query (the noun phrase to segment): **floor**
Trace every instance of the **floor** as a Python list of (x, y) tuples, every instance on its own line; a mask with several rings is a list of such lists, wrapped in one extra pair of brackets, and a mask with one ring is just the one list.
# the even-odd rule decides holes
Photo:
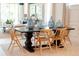
[[(74, 31), (78, 31), (76, 30), (73, 31), (71, 31), (70, 34), (70, 38), (72, 43), (72, 47), (70, 46), (68, 42), (66, 43), (68, 43), (67, 47), (63, 48), (58, 48), (56, 52), (55, 46), (54, 48), (52, 45), (52, 49), (50, 52), (49, 48), (47, 48), (43, 49), (43, 51), (41, 55), (42, 56), (78, 56), (79, 54), (79, 39), (78, 41), (79, 37), (78, 35), (79, 33)], [(31, 53), (26, 50), (25, 49), (23, 53), (18, 47), (13, 48), (15, 49), (7, 50), (10, 43), (10, 37), (8, 33), (6, 33), (0, 32), (0, 56), (40, 56), (39, 51), (39, 50), (40, 49), (36, 48), (34, 53)], [(22, 38), (21, 42), (24, 46), (24, 43), (25, 39), (23, 39)], [(73, 35), (73, 33), (74, 33), (74, 34)]]

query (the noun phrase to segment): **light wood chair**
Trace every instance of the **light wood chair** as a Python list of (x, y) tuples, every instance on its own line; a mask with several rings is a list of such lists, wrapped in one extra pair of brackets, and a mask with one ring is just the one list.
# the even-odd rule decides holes
[(54, 38), (57, 38), (62, 42), (60, 43), (65, 45), (65, 47), (67, 47), (66, 42), (66, 40), (68, 40), (70, 44), (71, 45), (72, 45), (69, 37), (69, 30), (66, 29), (68, 28), (57, 28), (58, 31), (60, 31), (60, 34)]
[[(57, 31), (59, 31), (59, 34), (56, 36), (55, 37), (56, 39), (61, 41), (62, 42), (60, 43), (65, 45), (65, 40), (64, 42), (65, 38), (65, 29), (63, 28), (57, 28)], [(56, 49), (57, 47), (57, 40), (56, 42)]]
[(55, 35), (51, 29), (41, 29), (40, 33), (38, 32), (37, 31), (37, 35), (35, 39), (36, 41), (36, 46), (38, 42), (40, 50), (40, 54), (42, 54), (42, 48), (43, 50), (42, 45), (43, 45), (42, 42), (46, 42), (47, 40), (47, 44), (50, 49), (51, 52), (51, 48), (52, 38), (54, 38), (54, 34)]
[(67, 29), (69, 28), (64, 28), (63, 30), (63, 34), (65, 38), (65, 41), (68, 41), (72, 47), (71, 39), (70, 41), (69, 34), (70, 30)]
[(17, 46), (18, 47), (19, 47), (22, 52), (25, 52), (23, 47), (20, 42), (19, 37), (17, 37), (16, 32), (14, 29), (15, 28), (11, 28), (9, 31), (9, 32), (11, 39), (10, 45), (9, 45), (8, 49), (9, 51), (12, 46), (12, 49)]

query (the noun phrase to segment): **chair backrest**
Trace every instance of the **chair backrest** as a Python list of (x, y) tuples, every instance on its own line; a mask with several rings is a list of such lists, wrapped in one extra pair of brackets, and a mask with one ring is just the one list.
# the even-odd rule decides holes
[(43, 29), (40, 31), (46, 34), (48, 38), (51, 37), (53, 37), (55, 35), (53, 31), (51, 30), (53, 29)]
[(67, 29), (68, 28), (58, 28), (57, 30), (61, 31), (60, 32), (59, 36), (64, 37), (68, 36), (69, 32)]
[(11, 28), (9, 31), (10, 35), (12, 40), (18, 40), (17, 36), (15, 32), (14, 28)]

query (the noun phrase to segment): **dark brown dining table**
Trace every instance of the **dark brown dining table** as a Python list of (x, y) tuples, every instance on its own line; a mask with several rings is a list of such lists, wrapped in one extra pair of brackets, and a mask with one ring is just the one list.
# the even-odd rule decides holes
[[(26, 39), (24, 48), (30, 52), (34, 52), (34, 50), (32, 46), (31, 38), (33, 37), (33, 33), (36, 32), (40, 32), (40, 29), (34, 29), (22, 28), (15, 28), (15, 31), (22, 32), (20, 33), (25, 33), (25, 35)], [(71, 31), (69, 30), (75, 30), (75, 28), (68, 27), (67, 30)], [(56, 28), (50, 28), (55, 32), (56, 30)], [(60, 27), (58, 28), (62, 28), (64, 27)]]
[(34, 50), (32, 46), (31, 38), (33, 37), (33, 33), (36, 32), (40, 32), (40, 28), (39, 30), (37, 29), (33, 29), (21, 28), (15, 28), (15, 31), (22, 32), (20, 33), (25, 33), (25, 37), (26, 39), (24, 48), (30, 52), (34, 52)]

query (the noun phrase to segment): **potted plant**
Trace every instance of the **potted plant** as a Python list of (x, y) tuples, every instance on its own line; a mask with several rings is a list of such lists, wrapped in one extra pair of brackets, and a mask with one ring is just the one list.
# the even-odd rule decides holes
[(13, 25), (13, 20), (11, 19), (7, 19), (6, 24), (8, 27), (14, 26)]
[(6, 24), (13, 24), (13, 20), (11, 19), (7, 19)]

